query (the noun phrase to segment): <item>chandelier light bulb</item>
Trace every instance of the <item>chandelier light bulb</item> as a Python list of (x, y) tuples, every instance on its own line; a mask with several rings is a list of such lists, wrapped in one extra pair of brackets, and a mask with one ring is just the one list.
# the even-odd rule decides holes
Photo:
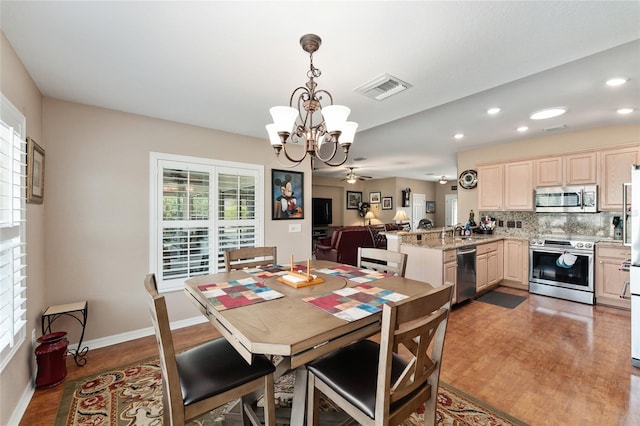
[[(299, 165), (308, 155), (332, 167), (340, 166), (347, 161), (350, 147), (353, 142), (358, 125), (354, 122), (347, 122), (347, 118), (350, 113), (350, 108), (342, 105), (334, 105), (332, 95), (326, 90), (317, 88), (316, 78), (321, 77), (321, 71), (313, 65), (313, 55), (319, 48), (321, 44), (321, 38), (313, 33), (301, 36), (300, 43), (304, 51), (308, 53), (310, 62), (307, 74), (308, 80), (304, 86), (297, 87), (290, 96), (290, 106), (277, 106), (269, 109), (274, 123), (266, 126), (269, 139), (278, 159), (282, 162), (280, 154), (284, 154), (289, 163), (284, 165), (290, 167)], [(301, 157), (296, 158), (291, 156), (287, 149), (288, 143), (301, 143), (304, 147)], [(342, 159), (334, 161), (338, 152), (338, 146), (342, 152)]]

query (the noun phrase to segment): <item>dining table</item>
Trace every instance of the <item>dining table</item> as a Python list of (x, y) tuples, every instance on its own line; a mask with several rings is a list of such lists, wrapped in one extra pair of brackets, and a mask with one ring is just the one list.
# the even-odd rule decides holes
[[(276, 378), (295, 369), (295, 382), (291, 413), (291, 425), (304, 425), (307, 381), (306, 364), (321, 356), (359, 340), (373, 336), (381, 330), (381, 303), (414, 296), (434, 288), (431, 284), (415, 280), (324, 260), (309, 260), (285, 265), (274, 265), (199, 276), (188, 279), (185, 283), (185, 291), (189, 298), (239, 353), (250, 363), (255, 355), (266, 355), (276, 362)], [(309, 280), (314, 278), (313, 284), (284, 282), (284, 276), (299, 275), (309, 274)]]

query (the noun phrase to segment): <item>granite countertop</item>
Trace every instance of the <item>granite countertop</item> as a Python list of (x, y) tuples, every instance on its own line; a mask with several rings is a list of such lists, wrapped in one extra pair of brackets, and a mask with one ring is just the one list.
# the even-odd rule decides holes
[(418, 241), (414, 243), (406, 243), (404, 242), (401, 244), (416, 247), (420, 247), (432, 249), (444, 250), (455, 249), (461, 247), (476, 245), (507, 239), (516, 239), (528, 241), (528, 238), (520, 236), (500, 235), (474, 235), (466, 237), (456, 237), (454, 238), (448, 237), (444, 240), (440, 239), (429, 239)]

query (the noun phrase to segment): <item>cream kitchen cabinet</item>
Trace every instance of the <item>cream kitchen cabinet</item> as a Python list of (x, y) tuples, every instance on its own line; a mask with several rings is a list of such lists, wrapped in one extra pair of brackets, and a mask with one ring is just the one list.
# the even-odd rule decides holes
[(502, 164), (483, 166), (478, 167), (478, 185), (479, 210), (487, 210), (494, 211), (503, 209), (503, 172), (504, 168)]
[(629, 293), (628, 284), (630, 277), (629, 271), (619, 270), (623, 261), (630, 259), (631, 255), (629, 247), (621, 246), (602, 246), (597, 243), (596, 250), (595, 283), (596, 299), (596, 303), (606, 305), (630, 309), (630, 299), (621, 297), (621, 295), (628, 297)]
[(501, 281), (502, 271), (497, 270), (500, 264), (499, 259), (499, 253), (498, 246), (503, 242), (492, 242), (489, 243), (477, 245), (476, 252), (476, 291), (478, 292), (490, 287), (496, 285)]
[(535, 176), (535, 187), (561, 186), (593, 184), (597, 183), (597, 152), (586, 152), (542, 158), (534, 160)]
[(529, 271), (529, 249), (527, 240), (513, 239), (504, 239), (504, 276), (501, 285), (526, 290), (528, 289)]
[(533, 175), (533, 160), (529, 160), (492, 165), (482, 166), (478, 167), (478, 180), (479, 210), (533, 210), (533, 194), (534, 186)]
[(631, 181), (631, 164), (637, 164), (640, 157), (640, 145), (636, 146), (600, 151), (599, 201), (599, 206), (600, 210), (615, 210), (622, 211), (622, 184), (627, 183)]
[(452, 303), (456, 303), (456, 288), (455, 284), (457, 279), (457, 263), (456, 250), (447, 250), (443, 252), (443, 283), (449, 282), (454, 284), (454, 288), (453, 292)]

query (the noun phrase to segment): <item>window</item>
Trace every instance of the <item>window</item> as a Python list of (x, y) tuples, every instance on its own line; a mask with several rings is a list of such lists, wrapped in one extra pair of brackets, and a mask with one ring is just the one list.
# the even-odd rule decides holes
[(2, 94), (0, 114), (0, 310), (0, 372), (6, 366), (26, 336), (26, 232), (26, 119)]
[(150, 269), (155, 272), (160, 291), (182, 290), (184, 280), (195, 276), (215, 273), (224, 268), (224, 250), (263, 245), (263, 166), (157, 153), (151, 153), (151, 218)]

